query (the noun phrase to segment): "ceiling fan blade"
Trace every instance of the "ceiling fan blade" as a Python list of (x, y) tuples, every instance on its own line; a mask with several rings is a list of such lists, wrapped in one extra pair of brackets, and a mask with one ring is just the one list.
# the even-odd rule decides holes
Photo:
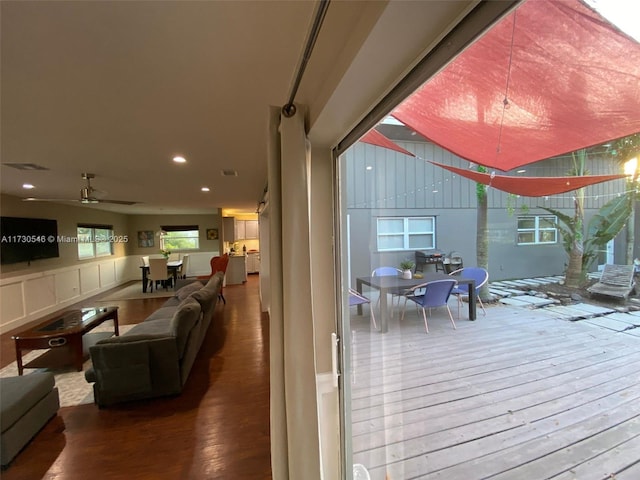
[(22, 198), (22, 201), (33, 202), (78, 202), (81, 201), (77, 199), (47, 198), (40, 198), (28, 197), (26, 198)]
[(121, 205), (133, 205), (141, 202), (133, 201), (103, 199), (107, 192), (94, 188), (91, 184), (91, 179), (95, 178), (95, 175), (90, 173), (83, 173), (82, 178), (86, 180), (86, 185), (80, 191), (80, 199), (56, 199), (28, 197), (21, 200), (26, 201), (60, 202), (79, 202), (87, 205), (92, 204), (105, 203)]
[(141, 202), (131, 201), (116, 200), (100, 199), (93, 199), (97, 201), (94, 203), (106, 203), (124, 205), (132, 205), (140, 203)]

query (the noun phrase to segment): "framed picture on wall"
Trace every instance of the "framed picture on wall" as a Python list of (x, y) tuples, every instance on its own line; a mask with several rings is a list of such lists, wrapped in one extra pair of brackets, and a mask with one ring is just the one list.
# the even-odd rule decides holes
[(153, 247), (154, 245), (154, 235), (153, 231), (138, 231), (138, 247)]
[(218, 235), (218, 229), (216, 228), (212, 228), (210, 229), (206, 229), (206, 236), (207, 240), (218, 240), (219, 236)]

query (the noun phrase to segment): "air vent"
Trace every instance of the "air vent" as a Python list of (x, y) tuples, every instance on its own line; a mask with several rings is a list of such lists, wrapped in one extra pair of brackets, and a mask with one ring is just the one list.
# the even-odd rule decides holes
[(47, 168), (36, 164), (30, 163), (6, 163), (2, 164), (20, 170), (32, 170), (30, 171), (39, 170), (50, 170)]
[(237, 171), (230, 169), (225, 169), (221, 170), (221, 175), (224, 176), (238, 176), (238, 175)]

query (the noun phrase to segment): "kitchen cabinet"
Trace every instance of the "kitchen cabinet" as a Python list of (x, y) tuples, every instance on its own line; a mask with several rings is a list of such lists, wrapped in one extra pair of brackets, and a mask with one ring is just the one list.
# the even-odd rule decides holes
[(247, 252), (247, 274), (255, 273), (259, 273), (260, 267), (260, 256), (259, 252)]
[(245, 223), (245, 239), (258, 239), (259, 237), (259, 233), (258, 220), (246, 220)]
[(235, 225), (235, 241), (237, 241), (242, 240), (246, 238), (246, 236), (245, 229), (246, 231), (245, 224), (246, 222), (243, 220), (237, 220), (236, 218)]
[(225, 276), (227, 285), (232, 285), (241, 284), (247, 281), (247, 259), (246, 255), (230, 255), (226, 273)]
[(223, 241), (232, 243), (237, 240), (236, 233), (236, 221), (235, 217), (223, 217)]
[(259, 225), (258, 220), (240, 220), (233, 217), (223, 217), (223, 228), (224, 230), (223, 241), (228, 242), (233, 242), (251, 239), (259, 239)]

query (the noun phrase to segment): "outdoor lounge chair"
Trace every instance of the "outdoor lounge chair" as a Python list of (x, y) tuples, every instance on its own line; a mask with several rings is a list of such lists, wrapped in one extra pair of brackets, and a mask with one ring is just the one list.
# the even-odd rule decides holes
[(589, 293), (609, 296), (622, 299), (627, 299), (629, 295), (634, 289), (634, 265), (624, 265), (606, 264), (599, 281), (587, 289)]

